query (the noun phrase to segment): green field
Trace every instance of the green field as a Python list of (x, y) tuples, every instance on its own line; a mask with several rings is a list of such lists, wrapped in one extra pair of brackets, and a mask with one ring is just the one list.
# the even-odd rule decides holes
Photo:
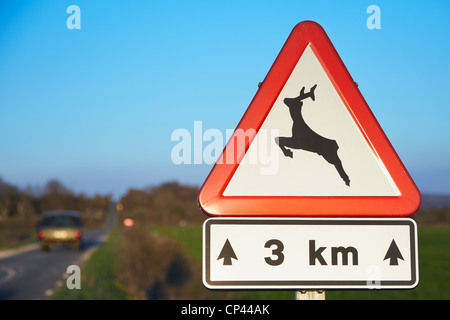
[[(349, 299), (354, 300), (363, 299), (382, 300), (406, 299), (429, 300), (450, 299), (450, 227), (428, 227), (419, 227), (419, 265), (420, 281), (418, 286), (411, 290), (358, 290), (340, 291), (326, 290), (326, 300), (340, 300)], [(200, 226), (183, 227), (165, 226), (152, 226), (144, 230), (150, 235), (157, 236), (173, 243), (180, 248), (189, 261), (192, 270), (190, 278), (183, 286), (190, 286), (182, 291), (180, 287), (171, 289), (185, 292), (183, 298), (189, 299), (254, 300), (294, 300), (295, 296), (294, 291), (211, 291), (205, 288), (201, 281), (202, 231)], [(123, 279), (123, 267), (124, 263), (121, 259), (120, 248), (123, 241), (120, 231), (115, 228), (109, 240), (100, 247), (82, 270), (82, 290), (68, 290), (64, 285), (53, 298), (58, 299), (136, 299), (137, 297), (127, 291), (127, 284)], [(145, 267), (152, 268), (152, 263), (148, 263)]]

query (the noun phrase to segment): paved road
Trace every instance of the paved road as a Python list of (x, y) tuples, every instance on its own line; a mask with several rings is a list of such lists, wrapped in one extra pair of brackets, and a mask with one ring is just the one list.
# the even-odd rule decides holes
[(89, 256), (89, 253), (105, 239), (105, 236), (112, 226), (114, 219), (114, 212), (109, 214), (107, 223), (105, 228), (101, 229), (86, 231), (84, 237), (83, 251), (77, 251), (71, 248), (57, 247), (52, 248), (49, 252), (42, 252), (37, 244), (28, 246), (20, 252), (10, 255), (0, 254), (0, 300), (40, 300), (47, 299), (54, 291), (58, 283), (65, 285), (64, 276), (68, 276), (67, 272), (67, 267), (74, 264), (78, 265)]

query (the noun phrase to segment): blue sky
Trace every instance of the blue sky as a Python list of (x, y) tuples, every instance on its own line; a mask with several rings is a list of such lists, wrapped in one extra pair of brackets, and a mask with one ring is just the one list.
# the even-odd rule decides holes
[[(171, 181), (201, 186), (212, 165), (174, 165), (171, 160), (171, 151), (176, 142), (170, 140), (172, 132), (181, 127), (193, 132), (194, 121), (202, 121), (203, 130), (214, 128), (224, 131), (235, 128), (294, 26), (303, 20), (313, 20), (322, 25), (383, 129), (422, 193), (450, 194), (450, 105), (448, 96), (450, 37), (448, 22), (450, 2), (442, 1), (256, 1), (101, 1), (31, 1), (13, 0), (0, 2), (0, 178), (17, 186), (41, 186), (51, 179), (57, 179), (77, 192), (123, 194), (131, 187), (141, 188)], [(381, 29), (371, 30), (366, 27), (367, 9), (373, 3), (381, 9)], [(66, 21), (70, 16), (66, 11), (69, 5), (78, 5), (81, 11), (81, 29), (67, 29)]]

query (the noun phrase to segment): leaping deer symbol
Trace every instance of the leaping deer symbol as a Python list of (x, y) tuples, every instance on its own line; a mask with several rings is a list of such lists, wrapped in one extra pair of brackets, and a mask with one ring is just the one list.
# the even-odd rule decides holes
[(282, 151), (285, 156), (293, 158), (293, 153), (291, 149), (300, 149), (316, 153), (324, 158), (328, 162), (334, 166), (345, 183), (348, 187), (350, 184), (350, 180), (343, 168), (342, 163), (337, 153), (339, 147), (336, 141), (324, 137), (316, 133), (308, 126), (303, 118), (302, 113), (303, 100), (309, 98), (313, 101), (315, 101), (315, 96), (314, 92), (317, 86), (317, 84), (312, 87), (308, 93), (305, 93), (305, 87), (302, 88), (298, 97), (292, 98), (285, 98), (284, 102), (289, 109), (290, 114), (293, 121), (292, 132), (292, 137), (276, 137), (275, 141)]

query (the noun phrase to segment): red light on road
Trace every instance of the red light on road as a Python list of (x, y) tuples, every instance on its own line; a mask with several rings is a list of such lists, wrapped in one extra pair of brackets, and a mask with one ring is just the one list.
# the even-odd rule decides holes
[(75, 233), (76, 238), (81, 238), (82, 235), (81, 231), (77, 230)]
[(43, 231), (39, 231), (38, 236), (40, 239), (43, 239), (44, 237), (45, 236)]
[(134, 220), (130, 218), (127, 218), (123, 220), (123, 222), (124, 226), (129, 227), (133, 226), (134, 224)]

